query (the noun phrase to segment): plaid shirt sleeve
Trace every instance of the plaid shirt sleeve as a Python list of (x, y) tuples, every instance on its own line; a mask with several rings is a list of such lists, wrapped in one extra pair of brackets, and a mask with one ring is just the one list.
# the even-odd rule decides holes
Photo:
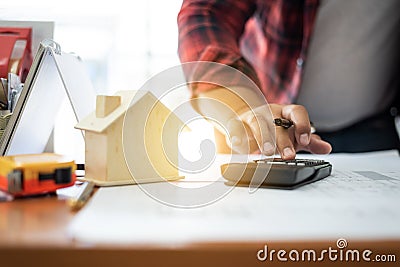
[[(242, 72), (255, 82), (266, 97), (269, 102), (278, 103), (291, 103), (295, 100), (300, 84), (302, 69), (302, 64), (305, 59), (308, 45), (319, 0), (195, 0), (184, 0), (181, 10), (178, 16), (179, 40), (178, 50), (181, 62), (198, 61), (212, 61), (228, 65)], [(189, 70), (184, 72), (196, 75), (196, 79), (212, 76), (217, 77), (217, 71), (204, 70), (200, 71)], [(194, 96), (198, 91), (209, 90), (210, 86), (191, 86)], [(241, 85), (238, 77), (232, 77), (230, 85)]]
[[(232, 0), (184, 0), (181, 10), (178, 16), (179, 40), (179, 45), (178, 50), (181, 62), (208, 61), (215, 62), (230, 66), (240, 71), (245, 74), (254, 82), (259, 85), (257, 74), (253, 68), (242, 55), (239, 46), (240, 39), (244, 31), (245, 25), (248, 20), (254, 13), (256, 6), (255, 1), (251, 0), (242, 1)], [(210, 81), (214, 76), (217, 80), (223, 70), (216, 68), (212, 70), (198, 69), (194, 70), (191, 66), (191, 70), (184, 69), (187, 76), (193, 81), (206, 80)], [(198, 92), (208, 90), (215, 85), (208, 86), (204, 83), (200, 86), (197, 82), (196, 86), (190, 86), (194, 95)], [(240, 85), (241, 77), (231, 77), (230, 84), (223, 85)]]

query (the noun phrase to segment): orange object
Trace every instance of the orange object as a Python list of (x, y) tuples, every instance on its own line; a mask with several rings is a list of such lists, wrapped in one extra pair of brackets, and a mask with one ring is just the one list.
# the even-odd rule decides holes
[(32, 63), (32, 53), (31, 49), (32, 45), (32, 28), (0, 27), (0, 78), (7, 78), (7, 73), (13, 73), (19, 76), (22, 82), (24, 82), (29, 71), (29, 69)]
[(76, 167), (75, 162), (68, 159), (61, 155), (50, 153), (43, 153), (41, 154), (17, 155), (0, 157), (0, 189), (9, 193), (15, 196), (24, 196), (48, 193), (53, 192), (60, 188), (71, 186), (75, 183), (76, 177), (75, 173)]

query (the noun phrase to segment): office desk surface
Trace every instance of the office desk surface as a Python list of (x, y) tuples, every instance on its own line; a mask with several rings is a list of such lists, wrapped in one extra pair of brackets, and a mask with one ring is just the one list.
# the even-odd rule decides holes
[[(297, 238), (293, 240), (287, 239), (282, 241), (277, 239), (261, 241), (219, 242), (188, 243), (182, 244), (160, 243), (144, 244), (138, 243), (132, 244), (103, 244), (89, 243), (82, 240), (76, 240), (71, 236), (70, 227), (81, 212), (72, 212), (64, 201), (55, 196), (21, 199), (10, 202), (0, 202), (0, 252), (1, 266), (95, 266), (223, 266), (264, 266), (268, 265), (279, 266), (284, 266), (296, 264), (311, 266), (329, 266), (333, 265), (346, 266), (398, 266), (400, 259), (400, 238), (374, 238), (362, 240), (348, 239), (349, 247), (353, 250), (357, 249), (361, 252), (367, 249), (373, 251), (374, 255), (394, 255), (396, 262), (385, 262), (380, 264), (376, 261), (368, 263), (364, 261), (332, 261), (325, 256), (323, 262), (313, 261), (279, 261), (276, 257), (277, 251), (283, 249), (288, 253), (293, 250), (301, 252), (314, 249), (318, 253), (331, 247), (337, 250), (336, 239), (327, 238), (302, 240)], [(257, 253), (264, 248), (268, 244), (268, 252), (275, 250), (274, 262), (257, 260)], [(100, 192), (95, 192), (95, 197)]]
[(64, 200), (60, 200), (55, 196), (48, 196), (44, 197), (40, 197), (15, 200), (11, 202), (6, 202), (0, 203), (0, 246), (7, 246), (11, 247), (18, 246), (68, 246), (72, 244), (68, 238), (65, 230), (72, 219), (74, 215), (66, 204)]
[[(119, 246), (113, 245), (91, 245), (74, 241), (68, 234), (68, 226), (76, 214), (69, 209), (64, 200), (60, 200), (55, 196), (42, 198), (24, 199), (11, 202), (0, 203), (0, 257), (3, 266), (71, 266), (71, 264), (79, 266), (87, 265), (106, 266), (155, 266), (207, 266), (211, 264), (217, 266), (264, 266), (269, 263), (258, 261), (256, 255), (259, 250), (264, 248), (265, 243), (259, 242), (223, 243), (197, 244), (180, 246), (164, 245), (123, 245)], [(373, 240), (366, 242), (352, 241), (352, 247), (362, 250), (371, 248), (376, 254), (387, 255), (396, 255), (397, 264), (400, 258), (400, 240)], [(304, 242), (278, 241), (268, 242), (269, 249), (284, 249), (288, 251), (294, 249), (301, 251), (307, 249), (313, 249), (317, 251), (334, 246), (331, 240), (321, 240)], [(280, 262), (275, 259), (274, 265), (286, 266), (289, 262)], [(322, 262), (308, 262), (308, 266), (316, 266)], [(358, 262), (359, 266), (365, 266), (366, 262)], [(395, 263), (387, 263), (383, 266), (390, 266)], [(346, 264), (346, 262), (333, 262), (337, 264)]]

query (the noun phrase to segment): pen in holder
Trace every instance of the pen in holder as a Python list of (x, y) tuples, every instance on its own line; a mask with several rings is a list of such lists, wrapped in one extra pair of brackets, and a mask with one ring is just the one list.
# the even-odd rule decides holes
[(9, 110), (0, 110), (0, 140), (4, 133), (5, 129), (12, 114)]
[(20, 95), (23, 89), (23, 84), (20, 79), (17, 75), (12, 73), (8, 73), (8, 79), (1, 78), (0, 87), (0, 139), (3, 135), (5, 130)]

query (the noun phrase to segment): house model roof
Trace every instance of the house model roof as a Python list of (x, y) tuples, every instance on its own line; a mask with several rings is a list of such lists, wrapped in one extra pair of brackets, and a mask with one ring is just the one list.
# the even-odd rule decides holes
[(149, 94), (154, 99), (154, 103), (158, 100), (148, 91), (136, 90), (138, 91), (130, 90), (126, 90), (124, 91), (118, 91), (115, 95), (121, 97), (121, 104), (117, 107), (105, 117), (96, 117), (96, 110), (90, 114), (76, 125), (75, 124), (75, 128), (100, 133), (107, 129), (114, 121), (123, 116), (128, 108), (136, 103), (146, 95)]

